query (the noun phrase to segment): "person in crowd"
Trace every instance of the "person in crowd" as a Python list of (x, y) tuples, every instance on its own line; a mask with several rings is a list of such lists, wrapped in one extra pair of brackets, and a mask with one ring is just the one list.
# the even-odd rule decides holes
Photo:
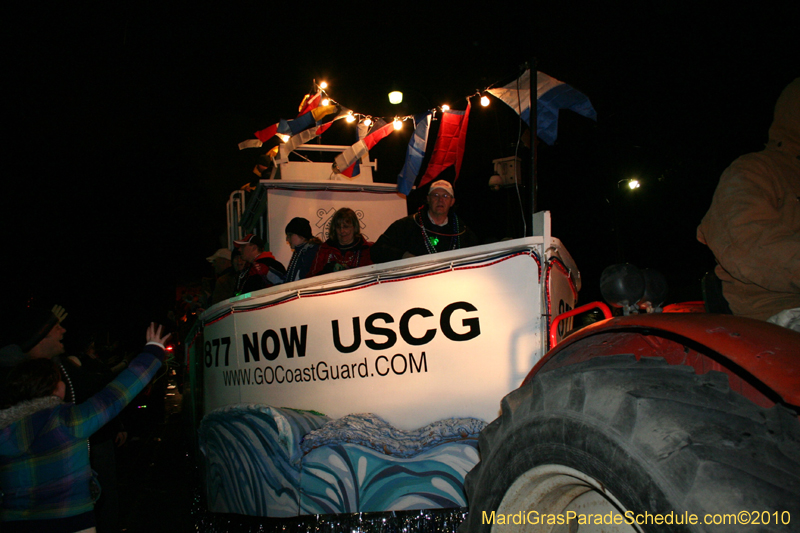
[(241, 250), (241, 256), (249, 265), (248, 275), (243, 284), (242, 293), (251, 292), (270, 287), (284, 282), (286, 271), (283, 265), (269, 252), (263, 249), (264, 245), (263, 240), (252, 232), (240, 240), (234, 241), (234, 245)]
[(352, 209), (344, 207), (336, 211), (331, 219), (329, 237), (326, 242), (320, 245), (309, 273), (309, 277), (372, 264), (370, 249), (373, 243), (366, 241), (360, 232), (360, 223), (356, 214)]
[[(98, 533), (113, 533), (119, 531), (119, 495), (117, 485), (117, 474), (116, 447), (124, 446), (128, 435), (120, 415), (110, 421), (89, 438), (90, 464), (102, 489), (99, 499), (95, 503), (94, 509)], [(69, 371), (76, 398), (74, 403), (83, 403), (106, 387), (127, 364), (115, 373), (99, 356), (94, 336), (79, 333), (76, 340), (69, 341), (70, 354), (76, 345), (79, 352), (66, 358), (64, 365)]]
[(739, 157), (722, 174), (709, 210), (698, 227), (697, 238), (711, 249), (717, 262), (715, 273), (722, 283), (723, 294), (734, 314), (773, 322), (800, 331), (800, 78), (796, 78), (783, 90), (776, 104), (768, 142), (764, 150)]
[(57, 364), (49, 358), (29, 358), (16, 365), (8, 375), (4, 400), (0, 410), (0, 523), (3, 533), (28, 532), (95, 532), (95, 522), (93, 510), (93, 480), (89, 460), (88, 438), (122, 410), (154, 376), (164, 357), (164, 343), (170, 335), (162, 335), (162, 327), (151, 323), (145, 334), (147, 343), (144, 349), (117, 378), (97, 394), (81, 404), (64, 403), (66, 385)]
[(454, 192), (450, 183), (444, 180), (433, 182), (428, 192), (426, 205), (415, 214), (397, 220), (379, 237), (372, 249), (372, 260), (379, 263), (428, 254), (464, 248), (479, 244), (477, 237), (451, 209), (455, 203)]
[(216, 278), (213, 291), (210, 300), (210, 305), (214, 304), (227, 299), (233, 296), (236, 289), (237, 275), (233, 268), (231, 258), (231, 251), (225, 248), (220, 248), (211, 256), (206, 259), (212, 264)]
[(285, 229), (286, 239), (293, 251), (293, 253), (287, 269), (286, 282), (294, 281), (308, 277), (310, 271), (316, 256), (318, 248), (322, 244), (320, 240), (312, 235), (310, 223), (307, 219), (299, 217), (294, 217), (287, 225)]
[[(34, 358), (42, 358), (53, 359), (64, 353), (63, 337), (67, 330), (61, 325), (67, 314), (63, 307), (56, 305), (51, 308), (32, 305), (19, 313), (9, 328), (11, 342), (0, 350), (0, 402), (6, 389), (3, 385), (4, 378), (15, 365), (27, 359)], [(75, 401), (75, 396), (71, 386), (67, 388), (68, 400)], [(66, 369), (62, 368), (68, 383), (70, 383)]]
[(231, 252), (232, 267), (236, 273), (236, 283), (234, 291), (234, 296), (237, 296), (243, 292), (242, 290), (249, 273), (249, 267), (247, 263), (243, 258), (241, 254), (241, 250), (239, 248), (235, 248)]

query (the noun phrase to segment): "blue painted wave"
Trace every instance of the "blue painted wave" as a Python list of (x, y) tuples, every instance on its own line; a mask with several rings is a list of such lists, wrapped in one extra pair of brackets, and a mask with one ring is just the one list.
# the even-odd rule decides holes
[(214, 411), (203, 418), (198, 431), (200, 447), (205, 457), (206, 489), (209, 509), (214, 512), (231, 513), (255, 516), (288, 517), (299, 515), (300, 461), (303, 455), (298, 444), (305, 434), (329, 421), (327, 417), (315, 413), (244, 404), (228, 406)]
[(200, 445), (205, 456), (208, 503), (211, 511), (256, 516), (287, 517), (300, 515), (466, 507), (463, 485), (465, 475), (478, 462), (477, 435), (486, 424), (476, 419), (450, 419), (439, 421), (414, 431), (399, 430), (372, 414), (352, 415), (333, 421), (317, 413), (253, 405), (233, 405), (214, 411), (204, 418), (199, 429)]
[(466, 443), (447, 443), (421, 453), (411, 459), (389, 456), (359, 445), (349, 444), (316, 448), (303, 459), (301, 477), (302, 489), (301, 514), (318, 514), (463, 507), (467, 506), (463, 488), (464, 478), (478, 461), (477, 442), (473, 440)]

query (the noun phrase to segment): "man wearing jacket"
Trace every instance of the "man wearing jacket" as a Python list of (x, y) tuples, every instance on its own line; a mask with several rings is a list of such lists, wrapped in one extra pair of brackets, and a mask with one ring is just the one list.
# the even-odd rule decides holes
[(417, 213), (397, 220), (380, 236), (371, 249), (372, 262), (379, 263), (428, 254), (464, 248), (479, 244), (477, 237), (451, 209), (455, 203), (453, 186), (445, 180), (438, 180), (431, 185), (427, 198), (427, 205)]
[(251, 292), (283, 283), (286, 271), (283, 265), (269, 252), (263, 250), (263, 241), (256, 234), (249, 234), (240, 240), (234, 241), (234, 245), (241, 250), (241, 256), (249, 265), (248, 274), (241, 292), (244, 293)]
[[(723, 294), (734, 314), (778, 323), (793, 329), (800, 328), (800, 77), (784, 89), (777, 102), (767, 145), (763, 151), (745, 155), (737, 159), (722, 174), (710, 208), (698, 228), (697, 238), (711, 249), (718, 263), (715, 272), (722, 282)], [(792, 326), (792, 316), (796, 316), (796, 325)]]

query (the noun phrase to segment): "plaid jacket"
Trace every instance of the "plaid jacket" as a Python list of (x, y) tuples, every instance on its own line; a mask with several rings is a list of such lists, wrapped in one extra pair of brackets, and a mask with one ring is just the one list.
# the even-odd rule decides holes
[(87, 441), (90, 436), (117, 414), (138, 394), (153, 377), (160, 366), (164, 351), (156, 345), (148, 345), (117, 378), (96, 395), (80, 405), (63, 403), (55, 396), (24, 402), (0, 412), (0, 521), (10, 521), (34, 519), (55, 519), (72, 516), (94, 510), (89, 485), (91, 474)]

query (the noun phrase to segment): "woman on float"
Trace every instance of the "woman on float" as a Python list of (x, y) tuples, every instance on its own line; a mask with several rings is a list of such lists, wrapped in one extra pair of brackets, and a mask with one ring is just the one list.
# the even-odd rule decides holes
[(333, 215), (330, 226), (330, 238), (319, 247), (308, 277), (373, 264), (370, 255), (370, 247), (374, 244), (365, 240), (360, 231), (360, 224), (356, 214), (351, 208), (341, 208)]

